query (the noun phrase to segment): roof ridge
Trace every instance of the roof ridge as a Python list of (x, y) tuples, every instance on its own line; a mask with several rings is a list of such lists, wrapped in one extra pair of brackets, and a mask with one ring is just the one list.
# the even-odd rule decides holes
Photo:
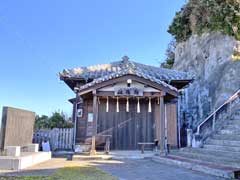
[(124, 56), (121, 61), (114, 61), (109, 63), (92, 65), (90, 66), (81, 67), (70, 69), (65, 69), (60, 73), (60, 77), (74, 78), (95, 79), (102, 77), (106, 75), (109, 75), (116, 72), (120, 73), (121, 72), (126, 72), (130, 74), (134, 74), (138, 75), (140, 74), (146, 76), (151, 76), (158, 80), (189, 80), (193, 79), (193, 78), (190, 73), (178, 71), (176, 70), (159, 67), (152, 65), (148, 65), (138, 62), (130, 60), (127, 56)]

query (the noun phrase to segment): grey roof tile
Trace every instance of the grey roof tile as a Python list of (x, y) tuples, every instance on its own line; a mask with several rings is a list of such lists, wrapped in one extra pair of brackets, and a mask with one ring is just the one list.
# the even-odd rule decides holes
[(96, 66), (83, 67), (71, 69), (65, 69), (61, 74), (60, 72), (60, 77), (77, 78), (82, 78), (88, 81), (89, 79), (93, 79), (93, 81), (82, 86), (81, 85), (81, 89), (84, 89), (92, 86), (99, 83), (121, 76), (129, 74), (136, 75), (152, 81), (163, 85), (173, 90), (177, 90), (176, 88), (164, 82), (164, 81), (179, 80), (191, 80), (194, 78), (188, 74), (188, 73), (164, 68), (146, 65), (132, 61), (131, 61), (127, 59), (129, 58), (125, 57), (122, 61), (118, 61), (107, 64), (95, 65)]

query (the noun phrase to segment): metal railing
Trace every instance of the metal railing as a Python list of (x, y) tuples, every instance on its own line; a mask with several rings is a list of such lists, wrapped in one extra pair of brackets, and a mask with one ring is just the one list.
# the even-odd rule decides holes
[[(215, 110), (203, 121), (197, 126), (197, 132), (196, 134), (200, 135), (203, 126), (207, 124), (211, 124), (212, 127), (210, 127), (211, 129), (211, 131), (213, 131), (215, 130), (215, 126), (217, 117), (217, 115), (222, 114), (220, 113), (225, 112), (227, 111), (229, 116), (231, 116), (233, 108), (234, 107), (240, 103), (240, 88), (238, 91), (225, 102)], [(209, 128), (209, 126), (206, 127)]]

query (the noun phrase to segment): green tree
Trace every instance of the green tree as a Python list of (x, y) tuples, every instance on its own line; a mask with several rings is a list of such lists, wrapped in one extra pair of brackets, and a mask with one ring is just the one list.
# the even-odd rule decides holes
[(196, 34), (202, 35), (200, 34), (207, 32), (221, 32), (228, 35), (233, 36), (238, 40), (240, 40), (240, 0), (189, 0), (175, 16), (172, 23), (169, 27), (168, 32), (173, 35), (177, 42), (186, 41), (191, 35)]
[(161, 67), (166, 68), (172, 68), (172, 67), (174, 63), (175, 57), (176, 41), (173, 39), (168, 45), (165, 55), (166, 55), (166, 59), (161, 65)]
[(54, 112), (50, 118), (49, 117), (50, 126), (51, 130), (53, 128), (63, 128), (65, 121), (63, 115), (58, 112)]
[(35, 119), (35, 127), (34, 125), (35, 129), (49, 129), (49, 120), (48, 116), (44, 115), (41, 116), (37, 115)]
[(73, 127), (73, 123), (71, 121), (67, 120), (66, 115), (62, 112), (60, 113), (56, 111), (52, 113), (51, 117), (49, 117), (45, 115), (41, 116), (41, 117), (37, 115), (35, 121), (35, 129), (45, 129), (62, 128), (71, 128)]

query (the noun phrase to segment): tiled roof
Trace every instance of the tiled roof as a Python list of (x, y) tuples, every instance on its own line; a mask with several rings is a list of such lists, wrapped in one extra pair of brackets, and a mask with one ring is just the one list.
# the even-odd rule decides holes
[(164, 68), (146, 65), (132, 61), (128, 60), (128, 58), (124, 57), (122, 61), (117, 61), (109, 64), (105, 64), (86, 67), (82, 67), (78, 68), (64, 70), (60, 75), (61, 78), (81, 78), (86, 80), (86, 82), (90, 79), (94, 80), (80, 87), (80, 89), (84, 89), (90, 87), (94, 85), (114, 78), (129, 74), (138, 76), (163, 85), (173, 90), (177, 90), (176, 88), (170, 85), (163, 81), (180, 80), (191, 80), (192, 78), (191, 76), (184, 72), (177, 71)]

